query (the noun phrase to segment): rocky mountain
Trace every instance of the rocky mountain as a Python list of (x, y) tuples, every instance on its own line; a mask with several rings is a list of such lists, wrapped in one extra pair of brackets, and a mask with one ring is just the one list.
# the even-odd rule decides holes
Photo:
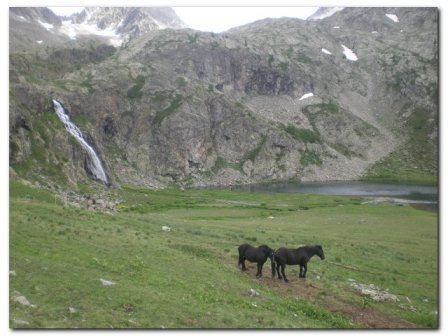
[[(436, 178), (438, 166), (438, 11), (434, 8), (344, 8), (318, 20), (266, 19), (218, 34), (195, 31), (190, 29), (144, 29), (127, 21), (154, 12), (150, 10), (123, 9), (87, 11), (72, 19), (73, 24), (83, 23), (131, 37), (120, 47), (109, 46), (113, 41), (99, 40), (87, 34), (84, 42), (70, 40), (46, 49), (36, 44), (27, 49), (10, 48), (10, 174), (52, 185), (68, 185), (75, 188), (94, 179), (89, 173), (86, 152), (68, 133), (54, 113), (52, 98), (62, 103), (75, 124), (82, 129), (89, 142), (101, 158), (112, 185), (131, 184), (159, 187), (174, 183), (186, 186), (249, 183), (282, 180), (349, 180), (363, 177), (378, 178), (422, 177)], [(26, 28), (26, 22), (14, 19), (10, 34), (13, 38)], [(159, 18), (156, 24), (160, 28), (171, 22), (169, 16), (165, 21)], [(177, 28), (182, 28), (182, 23), (172, 23)]]

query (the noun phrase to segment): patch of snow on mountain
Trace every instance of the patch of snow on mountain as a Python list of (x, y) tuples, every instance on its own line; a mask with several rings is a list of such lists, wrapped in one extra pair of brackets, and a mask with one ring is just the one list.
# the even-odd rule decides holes
[[(336, 12), (340, 11), (345, 8), (343, 7), (327, 7), (321, 12), (323, 13), (316, 13), (315, 17), (314, 15), (309, 18), (312, 20), (319, 20), (324, 18), (329, 17), (336, 13)], [(321, 9), (322, 8), (318, 9), (321, 10)]]
[(333, 29), (340, 29), (340, 26), (334, 26)]
[(310, 97), (312, 97), (315, 95), (312, 93), (307, 93), (303, 95), (299, 100), (303, 100)]
[(49, 31), (54, 28), (54, 25), (38, 20), (39, 24), (40, 24), (48, 31)]
[(39, 44), (42, 44), (43, 42), (43, 40), (42, 40), (35, 41)]
[(22, 16), (18, 16), (19, 19), (23, 21), (27, 21), (27, 19), (26, 18)]
[(378, 32), (377, 31), (373, 31), (370, 33), (374, 34), (378, 34)]
[(357, 61), (358, 59), (357, 55), (350, 49), (345, 46), (346, 45), (341, 45), (343, 48), (343, 52), (347, 59), (353, 61)]
[(385, 14), (386, 18), (387, 17), (396, 23), (400, 22), (399, 21), (398, 17), (396, 16), (398, 15), (392, 14)]
[(326, 54), (331, 55), (332, 55), (332, 53), (326, 49), (322, 48), (321, 51)]
[(75, 27), (74, 26), (76, 25), (73, 25), (71, 20), (66, 20), (68, 21), (62, 21), (62, 26), (59, 31), (67, 35), (72, 39), (76, 39), (76, 35), (77, 35)]
[(95, 24), (88, 24), (84, 23), (78, 24), (68, 20), (62, 22), (63, 24), (59, 31), (64, 34), (69, 36), (71, 39), (75, 39), (79, 35), (89, 35), (91, 34), (105, 37), (109, 37), (109, 40), (112, 45), (116, 47), (120, 46), (122, 43), (121, 35), (116, 33), (116, 31), (111, 25), (105, 29), (101, 29)]

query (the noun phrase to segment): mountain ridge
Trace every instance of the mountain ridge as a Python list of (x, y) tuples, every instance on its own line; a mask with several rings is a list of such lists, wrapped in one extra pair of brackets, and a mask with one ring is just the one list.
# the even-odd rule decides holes
[[(178, 17), (172, 8), (166, 7), (149, 7), (145, 8), (133, 7), (87, 7), (79, 13), (75, 13), (69, 16), (59, 16), (55, 14), (48, 7), (11, 7), (10, 12), (11, 27), (10, 34), (27, 26), (37, 32), (11, 38), (10, 49), (15, 49), (15, 42), (20, 40), (20, 47), (27, 49), (36, 43), (51, 46), (56, 45), (60, 46), (78, 39), (97, 39), (102, 42), (118, 47), (141, 35), (153, 30), (164, 29), (182, 29), (188, 26)], [(31, 35), (37, 37), (25, 39)]]

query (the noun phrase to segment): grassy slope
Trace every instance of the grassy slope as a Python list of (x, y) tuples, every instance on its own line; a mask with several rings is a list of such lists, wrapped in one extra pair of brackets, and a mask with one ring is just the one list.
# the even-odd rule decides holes
[[(13, 320), (25, 320), (31, 323), (24, 327), (141, 328), (258, 328), (342, 328), (358, 326), (346, 317), (327, 311), (324, 304), (327, 296), (337, 297), (362, 309), (366, 306), (423, 326), (436, 326), (437, 319), (433, 312), (438, 309), (437, 276), (437, 214), (406, 207), (361, 204), (360, 199), (309, 195), (273, 194), (251, 194), (242, 192), (181, 190), (148, 191), (128, 188), (114, 192), (125, 201), (119, 214), (107, 214), (62, 206), (49, 194), (11, 182), (10, 199), (10, 269), (18, 274), (10, 277), (10, 296), (24, 295), (35, 307), (25, 307), (11, 300), (10, 307), (10, 327), (21, 327)], [(237, 246), (244, 242), (258, 245), (264, 243), (274, 247), (319, 243), (323, 245), (327, 257), (325, 261), (311, 259), (307, 280), (300, 280), (296, 277), (297, 267), (286, 267), (292, 283), (302, 281), (319, 288), (319, 296), (310, 300), (298, 299), (270, 283), (270, 267), (266, 264), (262, 281), (256, 280), (253, 267), (247, 274), (237, 269)], [(349, 285), (349, 277), (361, 283), (374, 284), (400, 296), (400, 304), (376, 303), (357, 294)], [(101, 286), (99, 278), (115, 281), (115, 286)], [(260, 297), (249, 297), (250, 287), (261, 293)], [(160, 226), (169, 224), (173, 229), (168, 233), (163, 233)], [(75, 313), (69, 313), (69, 307), (77, 308)]]

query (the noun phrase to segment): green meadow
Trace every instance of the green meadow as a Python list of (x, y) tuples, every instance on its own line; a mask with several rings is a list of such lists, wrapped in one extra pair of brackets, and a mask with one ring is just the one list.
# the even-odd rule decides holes
[[(122, 200), (117, 212), (107, 213), (65, 205), (50, 192), (10, 181), (10, 235), (9, 239), (10, 301), (9, 319), (11, 328), (318, 328), (438, 328), (438, 213), (427, 209), (388, 203), (368, 204), (364, 198), (297, 194), (251, 193), (239, 191), (181, 189), (171, 188), (157, 191), (130, 187), (108, 190), (109, 197)], [(307, 279), (298, 279), (298, 266), (286, 266), (289, 284), (276, 278), (272, 279), (269, 260), (265, 265), (262, 279), (255, 278), (256, 266), (248, 263), (249, 270), (243, 273), (237, 266), (237, 246), (246, 242), (256, 246), (266, 244), (273, 248), (321, 244), (327, 257), (324, 261), (315, 256), (309, 261)], [(396, 296), (396, 301), (378, 301), (354, 289), (352, 283), (374, 285)], [(111, 281), (113, 285), (105, 286), (100, 279)], [(29, 305), (21, 303), (18, 297), (25, 297)], [(170, 226), (171, 232), (164, 232), (161, 226)], [(251, 295), (251, 288), (260, 295)]]

